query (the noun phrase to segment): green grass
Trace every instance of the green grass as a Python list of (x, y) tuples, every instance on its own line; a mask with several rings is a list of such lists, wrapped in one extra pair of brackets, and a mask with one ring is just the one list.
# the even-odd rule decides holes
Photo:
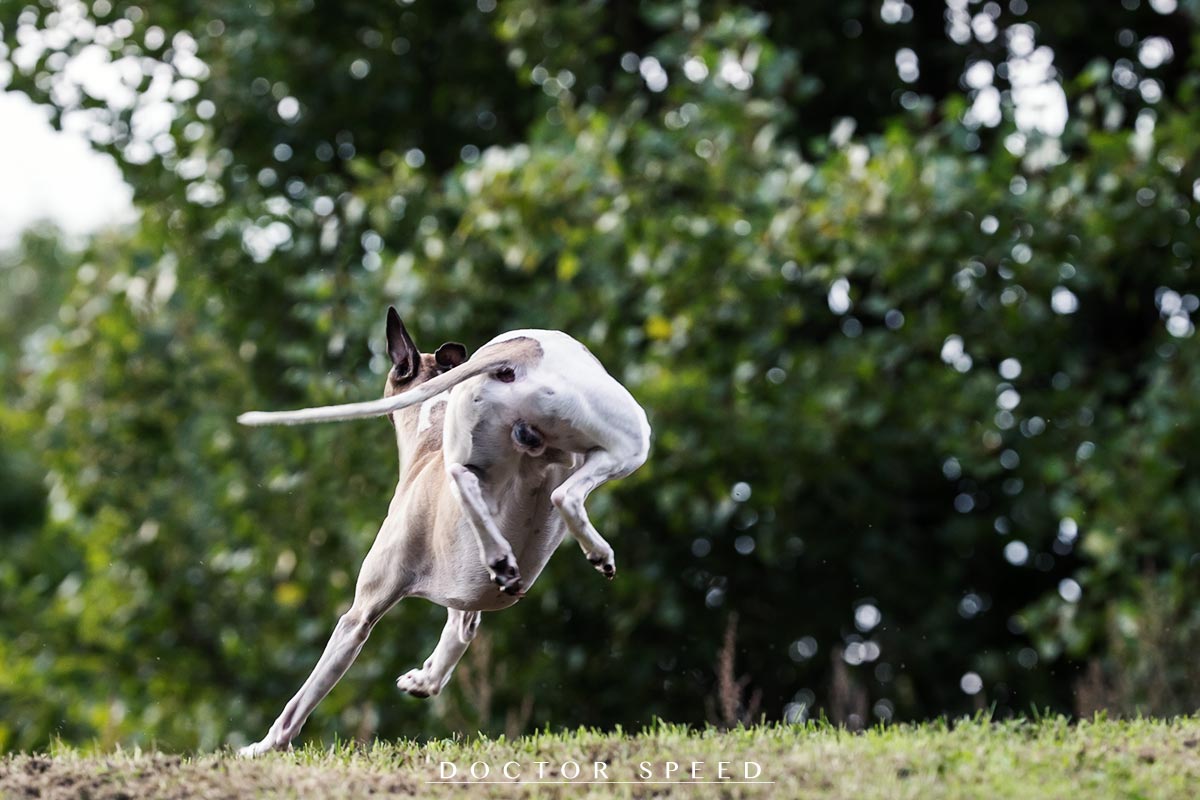
[[(362, 797), (375, 794), (428, 797), (563, 797), (640, 798), (658, 797), (883, 798), (1193, 798), (1200, 790), (1200, 716), (1170, 720), (1095, 721), (1072, 723), (1060, 718), (994, 723), (983, 720), (891, 726), (855, 735), (824, 724), (764, 726), (723, 732), (662, 725), (634, 734), (585, 731), (534, 734), (513, 740), (470, 737), (452, 740), (307, 747), (249, 762), (224, 752), (183, 757), (146, 752), (87, 753), (61, 746), (47, 754), (13, 755), (0, 761), (0, 797), (174, 798), (179, 797)], [(455, 762), (461, 780), (474, 761), (491, 764), (496, 784), (439, 785), (439, 762)], [(718, 761), (728, 761), (730, 777), (740, 778), (746, 760), (761, 764), (760, 784), (722, 782), (693, 785), (685, 772), (693, 761), (702, 762), (701, 778), (717, 782)], [(522, 782), (511, 782), (497, 773), (506, 761), (522, 762)], [(609, 783), (583, 784), (597, 761), (606, 764)], [(639, 762), (652, 762), (656, 783), (640, 782)], [(582, 765), (575, 782), (564, 779), (561, 768), (570, 760)], [(664, 771), (670, 761), (684, 765), (666, 781)], [(550, 762), (539, 784), (536, 761)]]

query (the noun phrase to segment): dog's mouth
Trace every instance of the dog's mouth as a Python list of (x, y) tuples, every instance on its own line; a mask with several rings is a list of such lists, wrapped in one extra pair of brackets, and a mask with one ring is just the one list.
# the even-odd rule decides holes
[(541, 432), (523, 420), (519, 420), (512, 427), (512, 439), (517, 449), (531, 456), (539, 456), (545, 451), (546, 445), (545, 438)]

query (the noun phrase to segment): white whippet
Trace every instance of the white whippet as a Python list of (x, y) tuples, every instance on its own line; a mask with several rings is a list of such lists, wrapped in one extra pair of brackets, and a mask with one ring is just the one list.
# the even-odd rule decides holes
[(568, 530), (579, 543), (589, 561), (607, 578), (615, 576), (614, 551), (590, 523), (583, 504), (591, 491), (607, 481), (627, 475), (646, 461), (651, 431), (642, 408), (582, 344), (561, 331), (518, 330), (494, 338), (468, 360), (463, 345), (449, 342), (432, 354), (420, 354), (394, 308), (388, 308), (387, 345), (392, 365), (381, 400), (284, 412), (250, 412), (238, 417), (246, 425), (293, 424), (388, 415), (395, 429), (400, 458), (400, 477), (385, 520), (361, 568), (351, 608), (340, 618), (317, 665), (262, 740), (239, 751), (248, 757), (289, 746), (313, 710), (349, 668), (378, 620), (403, 597), (422, 597), (447, 608), (449, 616), (436, 648), (423, 665), (398, 677), (397, 686), (420, 698), (439, 693), (476, 633), (481, 613), (512, 606), (533, 583)]

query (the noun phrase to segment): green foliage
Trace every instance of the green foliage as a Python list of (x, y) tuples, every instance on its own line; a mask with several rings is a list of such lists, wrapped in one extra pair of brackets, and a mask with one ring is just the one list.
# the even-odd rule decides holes
[[(883, 78), (852, 78), (856, 49), (832, 65), (827, 30), (737, 6), (101, 4), (91, 11), (108, 29), (129, 28), (114, 47), (165, 65), (180, 89), (170, 129), (143, 141), (131, 108), (101, 107), (98, 144), (119, 158), (143, 217), (134, 231), (98, 238), (80, 255), (33, 238), (1, 268), (37, 265), (39, 303), (11, 302), (6, 341), (24, 340), (24, 362), (6, 352), (0, 366), (16, 410), (1, 418), (0, 469), (23, 475), (0, 534), (12, 556), (0, 568), (0, 748), (43, 746), (49, 735), (173, 748), (239, 743), (261, 732), (313, 665), (339, 612), (349, 604), (356, 566), (382, 518), (396, 470), (391, 431), (381, 422), (268, 431), (238, 429), (233, 417), (245, 410), (363, 399), (379, 392), (384, 307), (397, 302), (421, 345), (452, 338), (475, 345), (517, 326), (562, 328), (584, 340), (649, 410), (657, 439), (644, 469), (591, 500), (594, 519), (618, 551), (619, 579), (605, 586), (571, 545), (511, 611), (490, 616), (446, 698), (425, 705), (397, 697), (391, 678), (420, 660), (443, 624), (427, 604), (404, 602), (377, 630), (360, 661), (308, 723), (311, 734), (438, 735), (453, 730), (703, 721), (727, 614), (741, 619), (736, 668), (761, 695), (768, 717), (831, 707), (838, 672), (872, 718), (910, 719), (992, 703), (1000, 713), (1071, 704), (1071, 688), (1085, 660), (1119, 670), (1140, 641), (1173, 618), (1196, 630), (1194, 270), (1197, 119), (1186, 103), (1195, 75), (1175, 70), (1157, 110), (1110, 83), (1105, 69), (1070, 76), (1072, 120), (1062, 140), (971, 128), (953, 85), (916, 87), (926, 93), (906, 117), (891, 99), (871, 99), (860, 134), (824, 136), (854, 87), (879, 93)], [(15, 74), (14, 86), (78, 113), (50, 78), (60, 72), (49, 49)], [(54, 24), (45, 10), (0, 2), (14, 55), (22, 29)], [(1194, 703), (1177, 662), (1158, 712)], [(941, 56), (958, 53), (937, 36), (911, 35)], [(983, 694), (964, 695), (960, 678), (973, 671)], [(670, 80), (655, 91), (652, 57)]]

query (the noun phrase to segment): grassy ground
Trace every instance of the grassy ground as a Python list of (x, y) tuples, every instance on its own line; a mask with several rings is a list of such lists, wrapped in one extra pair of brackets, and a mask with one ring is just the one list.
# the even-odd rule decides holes
[[(1072, 725), (1061, 719), (993, 724), (982, 721), (891, 727), (853, 735), (825, 725), (759, 727), (728, 732), (692, 732), (666, 724), (636, 735), (587, 732), (537, 734), (510, 741), (477, 738), (304, 749), (247, 762), (224, 752), (183, 757), (149, 753), (86, 754), (63, 748), (46, 755), (19, 755), (0, 760), (0, 798), (91, 798), (364, 797), (369, 795), (435, 797), (562, 797), (633, 798), (667, 797), (872, 798), (1193, 798), (1200, 792), (1200, 716), (1175, 720), (1097, 721)], [(490, 783), (439, 784), (441, 761), (457, 765), (457, 779), (473, 780), (467, 772), (475, 761), (491, 765)], [(521, 781), (511, 781), (499, 772), (507, 761), (521, 762)], [(745, 783), (745, 761), (761, 765), (760, 783)], [(704, 762), (697, 776), (711, 783), (691, 784), (691, 762)], [(596, 761), (609, 782), (590, 783)], [(646, 781), (642, 761), (649, 762), (653, 783)], [(570, 761), (581, 765), (578, 778), (566, 780), (574, 769)], [(537, 761), (548, 762), (539, 781)], [(668, 776), (671, 761), (682, 765)], [(721, 781), (718, 768), (730, 777)]]

